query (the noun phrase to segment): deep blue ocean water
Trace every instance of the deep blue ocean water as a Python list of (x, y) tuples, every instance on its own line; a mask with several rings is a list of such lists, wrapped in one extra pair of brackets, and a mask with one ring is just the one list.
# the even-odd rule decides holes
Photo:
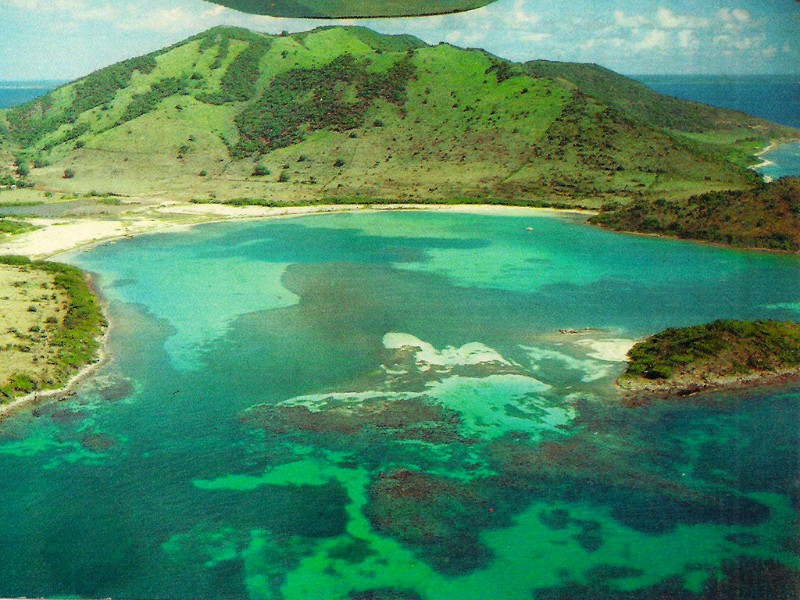
[[(635, 78), (657, 92), (667, 95), (710, 105), (739, 111), (784, 125), (800, 128), (800, 75), (701, 76), (697, 75), (642, 75)], [(767, 178), (776, 179), (785, 176), (800, 176), (800, 143), (796, 142), (775, 147), (762, 155), (763, 164), (756, 166), (756, 170)]]
[(62, 81), (57, 81), (48, 80), (44, 81), (0, 81), (0, 109), (17, 106), (41, 96), (62, 84)]
[(633, 77), (657, 92), (667, 95), (743, 112), (781, 124), (800, 128), (800, 75), (707, 76), (687, 75), (641, 75)]

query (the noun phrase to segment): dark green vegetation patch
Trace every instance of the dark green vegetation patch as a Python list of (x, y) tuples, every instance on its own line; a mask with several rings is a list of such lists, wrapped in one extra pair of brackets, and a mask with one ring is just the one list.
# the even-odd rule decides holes
[(185, 94), (188, 82), (185, 78), (184, 79), (172, 77), (162, 79), (153, 84), (151, 88), (147, 91), (133, 96), (125, 111), (117, 123), (117, 125), (130, 121), (155, 109), (160, 101), (171, 96)]
[(592, 218), (591, 222), (619, 231), (632, 231), (667, 235), (682, 238), (718, 242), (742, 247), (775, 249), (793, 251), (800, 250), (800, 177), (787, 177), (774, 182), (760, 184), (749, 190), (713, 192), (691, 197), (685, 201), (669, 201), (660, 199), (650, 202), (639, 200), (626, 207), (613, 207)]
[(720, 320), (709, 324), (677, 329), (670, 328), (634, 346), (629, 352), (630, 364), (621, 380), (649, 379), (660, 380), (696, 373), (697, 377), (710, 375), (718, 377), (744, 375), (755, 372), (767, 372), (798, 368), (800, 364), (800, 324), (788, 321), (742, 321)]
[(407, 83), (416, 70), (408, 55), (383, 72), (368, 72), (369, 61), (358, 62), (349, 54), (342, 54), (327, 65), (313, 69), (294, 69), (276, 76), (270, 85), (254, 103), (237, 117), (236, 122), (241, 137), (235, 153), (240, 156), (255, 153), (264, 153), (294, 144), (303, 139), (303, 131), (326, 129), (338, 132), (349, 131), (363, 125), (365, 113), (374, 101), (381, 99), (399, 105), (405, 103)]
[(37, 229), (37, 227), (27, 222), (14, 219), (0, 218), (0, 238), (4, 235), (14, 235), (28, 232)]
[[(23, 146), (33, 145), (45, 134), (57, 131), (62, 126), (74, 123), (81, 114), (113, 100), (118, 92), (128, 86), (135, 71), (145, 74), (151, 73), (156, 67), (155, 55), (148, 55), (121, 62), (93, 73), (76, 82), (71, 90), (73, 99), (69, 105), (63, 108), (54, 106), (52, 93), (24, 105), (7, 110), (6, 116), (9, 123), (9, 133), (14, 141)], [(73, 133), (70, 139), (78, 137)]]
[(218, 54), (212, 66), (214, 70), (219, 68), (227, 57), (230, 47), (231, 38), (248, 42), (248, 46), (230, 63), (220, 81), (220, 91), (213, 93), (203, 93), (196, 95), (199, 100), (213, 104), (224, 104), (230, 102), (240, 102), (252, 99), (257, 92), (257, 84), (260, 74), (260, 62), (271, 46), (271, 40), (262, 36), (234, 30), (234, 32), (221, 32), (218, 36), (209, 35), (202, 40), (200, 48), (204, 51), (213, 46), (215, 42), (218, 46)]

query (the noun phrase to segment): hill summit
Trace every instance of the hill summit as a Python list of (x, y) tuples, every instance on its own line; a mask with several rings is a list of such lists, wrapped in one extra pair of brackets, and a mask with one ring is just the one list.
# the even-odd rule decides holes
[(503, 60), (481, 50), (464, 50), (445, 44), (430, 46), (413, 36), (386, 36), (361, 27), (326, 27), (298, 34), (271, 36), (242, 29), (218, 27), (152, 54), (115, 64), (64, 86), (29, 104), (0, 112), (0, 131), (5, 149), (35, 167), (29, 176), (45, 189), (86, 193), (97, 189), (125, 195), (155, 195), (202, 200), (318, 201), (325, 199), (450, 200), (467, 198), (593, 206), (612, 200), (624, 203), (649, 198), (681, 198), (708, 191), (749, 187), (756, 177), (745, 168), (749, 155), (769, 139), (797, 135), (797, 131), (740, 114), (658, 95), (639, 84), (597, 66), (539, 62), (522, 65)]

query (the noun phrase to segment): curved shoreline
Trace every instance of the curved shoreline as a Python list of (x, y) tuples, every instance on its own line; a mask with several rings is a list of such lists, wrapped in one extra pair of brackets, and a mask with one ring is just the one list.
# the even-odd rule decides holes
[(27, 408), (32, 408), (45, 403), (55, 401), (60, 401), (72, 395), (75, 388), (84, 380), (89, 377), (97, 370), (106, 364), (109, 358), (106, 349), (106, 345), (108, 334), (108, 329), (101, 339), (101, 347), (94, 361), (89, 363), (74, 375), (62, 386), (58, 388), (37, 391), (15, 399), (8, 403), (0, 406), (0, 424), (16, 413)]
[[(416, 211), (472, 213), (474, 214), (565, 217), (570, 215), (584, 217), (595, 213), (586, 210), (494, 205), (416, 205), (400, 204), (374, 205), (327, 205), (292, 207), (233, 206), (222, 204), (199, 205), (180, 203), (169, 203), (131, 220), (104, 220), (116, 224), (109, 234), (94, 236), (96, 219), (70, 219), (52, 220), (42, 229), (20, 235), (10, 243), (0, 246), (0, 254), (22, 252), (23, 257), (50, 260), (58, 257), (88, 250), (99, 245), (149, 234), (180, 231), (204, 224), (238, 221), (247, 221), (357, 212)], [(616, 381), (616, 387), (625, 394), (626, 400), (634, 402), (649, 397), (682, 397), (727, 389), (761, 386), (800, 378), (800, 373), (795, 372), (758, 374), (718, 382), (701, 379), (683, 384), (674, 383), (659, 385), (647, 379), (641, 385), (625, 386)], [(112, 323), (108, 318), (104, 299), (95, 291), (108, 324), (99, 340), (100, 345), (96, 359), (82, 368), (64, 385), (56, 389), (33, 392), (0, 406), (0, 422), (19, 410), (70, 395), (78, 384), (91, 375), (108, 361), (107, 342)], [(33, 238), (46, 239), (63, 227), (64, 222), (78, 229), (85, 227), (89, 235), (63, 239), (54, 247), (40, 247)], [(677, 239), (666, 235), (632, 232), (623, 232), (629, 235), (644, 235), (666, 239)], [(680, 239), (686, 241), (730, 248), (725, 245), (714, 242)], [(771, 249), (742, 249), (770, 252), (781, 252)], [(176, 215), (185, 219), (181, 222), (171, 221)]]
[(764, 157), (764, 155), (784, 144), (790, 142), (782, 142), (778, 140), (771, 140), (769, 144), (761, 150), (753, 155), (761, 161), (748, 167), (751, 170), (757, 173), (763, 180), (765, 182), (769, 183), (773, 181), (772, 177), (763, 174), (758, 171), (759, 168), (770, 166), (775, 164), (774, 162)]
[(779, 383), (789, 383), (800, 378), (800, 323), (792, 320), (717, 320), (713, 322), (680, 328), (668, 328), (651, 336), (634, 346), (628, 354), (628, 369), (616, 381), (617, 387), (624, 391), (627, 402), (649, 398), (679, 398), (712, 392), (757, 387)]

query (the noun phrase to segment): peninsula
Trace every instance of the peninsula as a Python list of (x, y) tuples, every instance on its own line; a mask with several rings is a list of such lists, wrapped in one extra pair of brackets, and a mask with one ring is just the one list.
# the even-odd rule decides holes
[(99, 339), (107, 326), (100, 305), (81, 269), (54, 262), (34, 261), (18, 256), (0, 256), (0, 369), (0, 415), (2, 406), (29, 395), (62, 387), (89, 364), (97, 361), (100, 344)]
[(672, 201), (660, 200), (652, 202), (637, 201), (626, 206), (615, 205), (606, 207), (600, 214), (590, 218), (590, 222), (613, 230), (654, 234), (720, 243), (739, 247), (771, 249), (797, 252), (800, 248), (800, 177), (786, 177), (774, 182), (762, 183), (749, 190), (713, 192), (691, 197), (685, 201)]

